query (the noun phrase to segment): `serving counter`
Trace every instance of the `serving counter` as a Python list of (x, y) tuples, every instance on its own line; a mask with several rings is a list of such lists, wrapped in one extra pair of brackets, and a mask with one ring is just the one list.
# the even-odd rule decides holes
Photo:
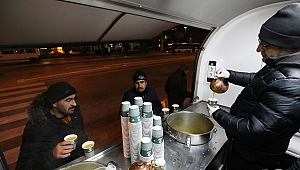
[[(224, 145), (227, 139), (225, 133), (224, 129), (219, 126), (217, 122), (210, 118), (214, 124), (214, 128), (211, 140), (204, 144), (192, 146), (186, 146), (185, 144), (178, 142), (164, 131), (164, 149), (165, 153), (166, 169), (171, 170), (192, 170), (199, 169), (197, 170), (210, 169), (221, 169), (223, 165), (223, 160), (226, 156), (226, 145)], [(106, 146), (95, 150), (95, 154), (92, 158), (86, 159), (85, 157), (81, 157), (57, 169), (63, 169), (69, 166), (80, 162), (87, 161), (91, 161), (100, 163), (104, 165), (111, 161), (115, 162), (122, 170), (126, 170), (130, 167), (131, 163), (130, 158), (124, 158), (123, 154), (122, 141), (123, 140), (119, 139)], [(188, 107), (183, 111), (188, 111), (192, 112), (201, 113), (207, 115), (206, 102), (199, 102)], [(226, 107), (222, 109), (228, 110)], [(162, 126), (166, 126), (164, 122)]]

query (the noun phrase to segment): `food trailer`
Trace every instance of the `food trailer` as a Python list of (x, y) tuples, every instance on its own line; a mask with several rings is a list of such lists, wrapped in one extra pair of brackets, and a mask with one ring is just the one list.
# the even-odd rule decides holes
[[(214, 76), (216, 69), (223, 67), (228, 69), (246, 72), (255, 72), (264, 66), (260, 54), (256, 52), (258, 41), (258, 35), (261, 25), (278, 10), (287, 4), (299, 1), (275, 1), (269, 0), (257, 7), (246, 11), (240, 10), (240, 14), (236, 16), (232, 15), (227, 17), (232, 17), (229, 21), (216, 26), (210, 24), (215, 22), (212, 17), (211, 23), (201, 23), (206, 28), (211, 28), (211, 32), (203, 44), (200, 50), (198, 50), (194, 67), (194, 79), (193, 83), (194, 99), (192, 103), (181, 111), (186, 112), (199, 113), (207, 115), (206, 107), (207, 99), (213, 96), (209, 86), (210, 81)], [(227, 140), (225, 132), (212, 118), (209, 118), (214, 124), (211, 137), (207, 142), (197, 145), (191, 145), (186, 142), (178, 140), (178, 138), (172, 134), (165, 123), (163, 124), (165, 133), (164, 134), (166, 169), (173, 170), (218, 169), (222, 169), (226, 160), (227, 148), (226, 142)], [(106, 165), (112, 161), (115, 166), (121, 169), (127, 169), (131, 166), (130, 159), (124, 157), (122, 151), (122, 140), (118, 140), (105, 147), (96, 149), (93, 157), (88, 159), (82, 157), (58, 169), (67, 169), (72, 165), (84, 162), (97, 162)], [(228, 91), (222, 94), (217, 94), (215, 98), (218, 98), (220, 107), (228, 111), (242, 89), (241, 87), (230, 84)], [(300, 143), (300, 134), (298, 131), (292, 139), (286, 154), (296, 158), (300, 157), (300, 148), (298, 147)], [(125, 3), (138, 5), (142, 5), (154, 8), (157, 1), (146, 2), (135, 0), (129, 0), (125, 2), (118, 2), (123, 5), (118, 8), (123, 9)], [(240, 4), (235, 7), (246, 5), (246, 3), (239, 1), (229, 1), (227, 2)], [(216, 15), (211, 12), (203, 16), (204, 21), (209, 21), (209, 15)], [(164, 19), (169, 16), (162, 16), (158, 17), (159, 13), (150, 16), (159, 19)], [(188, 20), (183, 21), (183, 17), (178, 16), (181, 21), (189, 24)], [(170, 6), (174, 5), (176, 1), (170, 2)], [(141, 15), (147, 15), (145, 10)], [(215, 2), (218, 6), (218, 1), (213, 1), (209, 3)], [(257, 0), (250, 3), (259, 3)], [(219, 4), (219, 9), (223, 6)], [(195, 25), (195, 23), (190, 23), (190, 25)], [(179, 15), (183, 13), (178, 11)]]

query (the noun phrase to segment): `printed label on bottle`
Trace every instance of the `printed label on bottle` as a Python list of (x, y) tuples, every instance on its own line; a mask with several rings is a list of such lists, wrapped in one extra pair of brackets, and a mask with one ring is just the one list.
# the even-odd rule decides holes
[(161, 144), (163, 141), (163, 136), (161, 137), (153, 137), (152, 135), (152, 142), (156, 144)]
[(145, 157), (149, 157), (152, 156), (153, 152), (152, 149), (151, 149), (147, 151), (141, 149), (140, 154)]
[(129, 122), (131, 123), (135, 123), (140, 122), (140, 116), (130, 116), (130, 118)]
[(153, 112), (152, 111), (150, 112), (143, 112), (142, 117), (145, 118), (152, 118), (153, 116)]
[(123, 117), (128, 117), (129, 115), (129, 110), (125, 110), (127, 111), (121, 111), (122, 118)]

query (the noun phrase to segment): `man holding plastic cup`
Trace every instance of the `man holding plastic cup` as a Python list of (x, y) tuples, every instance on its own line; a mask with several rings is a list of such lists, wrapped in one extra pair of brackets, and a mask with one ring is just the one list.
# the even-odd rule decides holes
[(76, 102), (76, 89), (66, 82), (60, 82), (51, 85), (46, 92), (37, 95), (34, 99), (27, 111), (30, 119), (25, 127), (22, 139), (22, 143), (16, 168), (17, 170), (54, 169), (67, 163), (79, 157), (85, 155), (81, 146), (87, 139), (87, 136), (84, 130), (83, 119), (79, 106)]

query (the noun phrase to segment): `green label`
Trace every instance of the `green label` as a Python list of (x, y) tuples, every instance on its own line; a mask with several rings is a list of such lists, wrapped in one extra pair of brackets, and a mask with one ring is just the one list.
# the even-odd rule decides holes
[(209, 105), (213, 107), (219, 106), (217, 104), (217, 101), (210, 101)]
[(152, 111), (150, 112), (143, 112), (142, 117), (145, 118), (152, 118), (153, 116), (153, 112)]
[(163, 136), (161, 137), (153, 137), (152, 135), (152, 142), (156, 144), (161, 144), (163, 141)]
[(150, 157), (153, 153), (152, 149), (151, 149), (147, 151), (141, 149), (140, 154), (145, 157)]
[(128, 117), (129, 116), (128, 113), (129, 115), (129, 110), (125, 111), (122, 111), (121, 113), (122, 117)]
[(131, 123), (135, 123), (140, 122), (140, 116), (130, 116), (130, 118), (129, 122)]

